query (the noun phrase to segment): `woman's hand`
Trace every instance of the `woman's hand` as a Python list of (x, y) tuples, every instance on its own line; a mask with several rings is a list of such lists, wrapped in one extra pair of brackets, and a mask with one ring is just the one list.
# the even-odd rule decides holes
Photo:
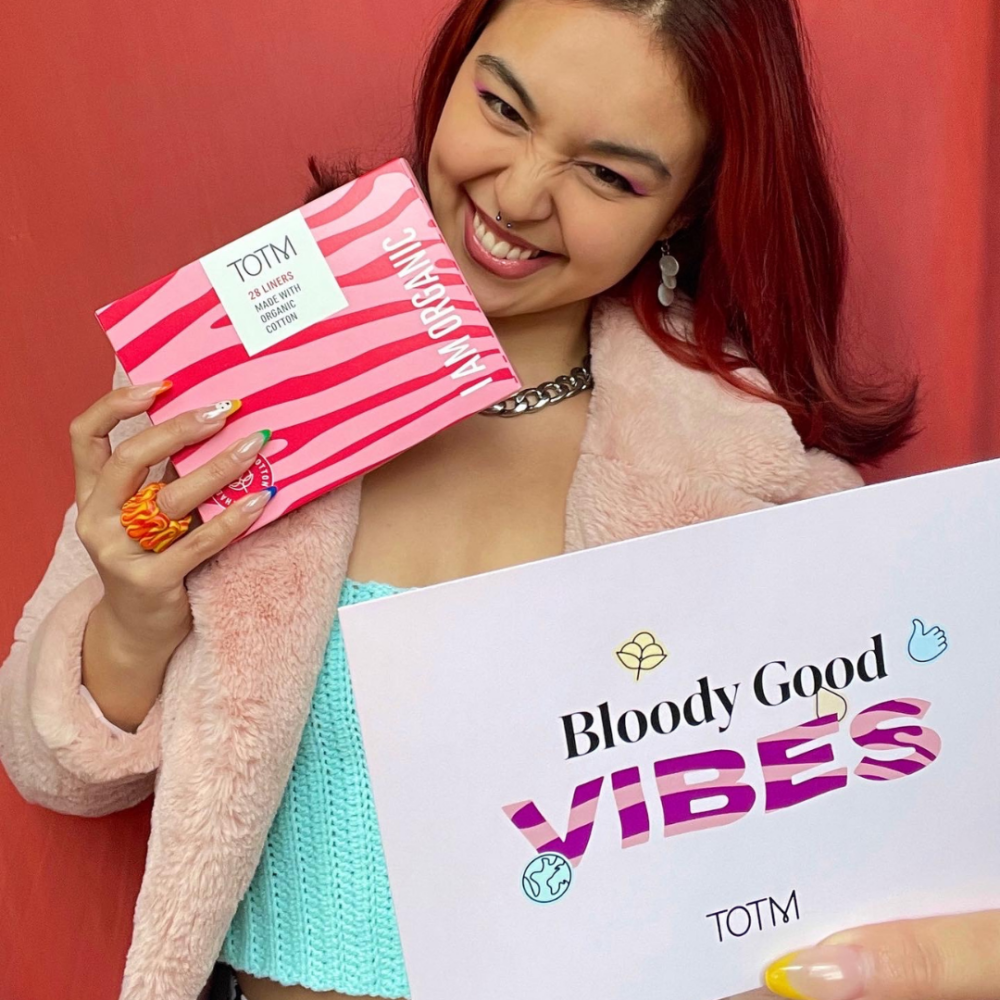
[(817, 945), (784, 956), (769, 967), (764, 978), (772, 993), (758, 991), (741, 995), (740, 1000), (760, 1000), (773, 993), (795, 1000), (996, 1000), (1000, 999), (1000, 909), (959, 915), (873, 924), (830, 936)]
[[(207, 439), (220, 430), (239, 404), (232, 401), (187, 412), (137, 433), (112, 450), (108, 436), (117, 423), (147, 410), (163, 387), (158, 384), (118, 388), (106, 394), (72, 421), (70, 432), (76, 480), (77, 533), (104, 583), (104, 597), (91, 615), (84, 641), (84, 682), (102, 708), (124, 728), (135, 729), (159, 691), (168, 658), (191, 629), (190, 608), (184, 583), (186, 575), (245, 531), (260, 514), (272, 494), (266, 490), (245, 497), (203, 525), (195, 513), (191, 530), (158, 554), (145, 550), (128, 535), (120, 520), (122, 504), (140, 488), (150, 468), (186, 446)], [(269, 435), (258, 431), (182, 477), (171, 474), (155, 500), (168, 518), (181, 519), (248, 469)]]

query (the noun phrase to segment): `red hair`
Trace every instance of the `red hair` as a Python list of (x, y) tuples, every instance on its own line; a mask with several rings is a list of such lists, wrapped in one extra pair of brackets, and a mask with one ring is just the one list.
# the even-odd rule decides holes
[[(712, 372), (738, 389), (784, 406), (806, 445), (822, 447), (853, 462), (871, 462), (896, 449), (912, 437), (917, 395), (916, 378), (888, 379), (858, 372), (845, 347), (844, 293), (847, 264), (845, 226), (830, 177), (828, 142), (809, 83), (806, 56), (812, 54), (795, 0), (581, 0), (594, 6), (634, 15), (657, 27), (665, 47), (679, 63), (693, 108), (710, 124), (710, 138), (700, 174), (677, 212), (692, 221), (670, 239), (671, 252), (681, 263), (678, 288), (691, 300), (692, 336), (679, 338), (670, 328), (670, 312), (658, 305), (658, 245), (609, 293), (630, 302), (642, 327), (666, 352), (686, 365)], [(432, 41), (418, 85), (412, 149), (405, 154), (426, 194), (429, 152), (445, 102), (462, 63), (504, 0), (459, 0)], [(355, 160), (331, 166), (308, 161), (316, 183), (307, 196), (313, 198), (370, 169)], [(768, 379), (770, 391), (740, 377), (741, 354)]]

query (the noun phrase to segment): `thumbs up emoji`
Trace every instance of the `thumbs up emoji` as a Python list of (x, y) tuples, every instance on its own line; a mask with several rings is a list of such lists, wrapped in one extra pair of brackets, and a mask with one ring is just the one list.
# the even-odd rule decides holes
[(914, 661), (924, 663), (932, 661), (938, 657), (946, 650), (948, 645), (946, 635), (943, 629), (937, 625), (928, 629), (920, 619), (913, 619), (913, 630), (909, 640), (908, 653)]

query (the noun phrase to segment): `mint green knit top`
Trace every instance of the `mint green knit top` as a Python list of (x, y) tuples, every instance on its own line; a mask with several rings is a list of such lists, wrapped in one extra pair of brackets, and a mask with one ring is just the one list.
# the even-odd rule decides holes
[[(228, 930), (219, 960), (252, 975), (314, 990), (390, 998), (410, 996), (367, 767), (339, 624), (335, 620), (289, 782), (269, 833), (255, 874)], [(344, 580), (338, 605), (344, 606), (401, 592), (389, 584)]]

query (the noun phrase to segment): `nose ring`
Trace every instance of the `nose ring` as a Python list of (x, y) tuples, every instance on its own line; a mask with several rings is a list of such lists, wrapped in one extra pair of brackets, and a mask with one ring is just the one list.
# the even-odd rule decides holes
[[(496, 217), (496, 221), (500, 222), (501, 220), (501, 214), (498, 210), (498, 213)], [(507, 222), (509, 223), (506, 223), (507, 228), (512, 228), (512, 223)]]

